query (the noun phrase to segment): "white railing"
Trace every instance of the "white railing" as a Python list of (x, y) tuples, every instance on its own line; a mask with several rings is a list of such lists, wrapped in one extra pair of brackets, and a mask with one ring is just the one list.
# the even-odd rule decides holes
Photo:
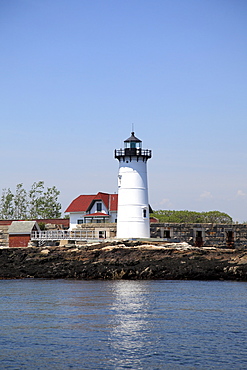
[(31, 240), (39, 240), (37, 241), (44, 240), (77, 240), (94, 239), (96, 238), (95, 231), (93, 230), (75, 230), (71, 231), (67, 230), (50, 230), (46, 231), (39, 231), (41, 232), (36, 231), (32, 232), (31, 236)]

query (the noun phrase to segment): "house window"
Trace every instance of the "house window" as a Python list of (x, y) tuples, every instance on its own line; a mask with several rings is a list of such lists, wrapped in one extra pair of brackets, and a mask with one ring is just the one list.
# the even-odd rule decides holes
[(106, 232), (104, 231), (99, 231), (99, 238), (105, 238), (106, 236)]
[(97, 212), (101, 212), (102, 210), (102, 203), (96, 203), (96, 206)]
[(77, 219), (77, 224), (83, 224), (83, 219), (79, 219), (78, 221)]
[(164, 230), (164, 238), (171, 238), (170, 231), (171, 230)]

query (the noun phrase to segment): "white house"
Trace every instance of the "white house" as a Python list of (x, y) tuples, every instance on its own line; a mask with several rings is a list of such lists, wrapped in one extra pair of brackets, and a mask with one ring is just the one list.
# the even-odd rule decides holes
[(117, 220), (117, 213), (118, 195), (99, 192), (98, 194), (90, 195), (81, 195), (74, 199), (68, 207), (65, 212), (69, 213), (70, 219), (70, 230), (74, 229), (78, 224), (91, 223), (115, 223)]

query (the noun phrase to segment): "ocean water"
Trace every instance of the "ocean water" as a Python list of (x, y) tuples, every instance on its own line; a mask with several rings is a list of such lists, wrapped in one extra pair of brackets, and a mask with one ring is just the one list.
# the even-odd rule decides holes
[(0, 280), (0, 369), (165, 369), (247, 369), (247, 283), (241, 282), (211, 281), (85, 281), (60, 280)]

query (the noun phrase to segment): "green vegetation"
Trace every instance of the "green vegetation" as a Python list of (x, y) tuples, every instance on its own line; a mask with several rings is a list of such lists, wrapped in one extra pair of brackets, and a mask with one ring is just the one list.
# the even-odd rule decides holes
[(44, 181), (34, 182), (34, 183), (29, 191), (27, 191), (23, 188), (23, 184), (17, 184), (15, 194), (11, 192), (10, 188), (2, 190), (2, 195), (0, 199), (0, 218), (5, 220), (12, 219), (42, 219), (57, 218), (61, 217), (61, 205), (58, 201), (58, 197), (60, 193), (55, 186), (45, 189), (44, 185)]
[(218, 211), (200, 212), (184, 210), (179, 211), (171, 210), (158, 210), (153, 212), (150, 216), (156, 217), (160, 222), (164, 222), (185, 223), (213, 223), (232, 224), (233, 222), (232, 218), (228, 214)]

